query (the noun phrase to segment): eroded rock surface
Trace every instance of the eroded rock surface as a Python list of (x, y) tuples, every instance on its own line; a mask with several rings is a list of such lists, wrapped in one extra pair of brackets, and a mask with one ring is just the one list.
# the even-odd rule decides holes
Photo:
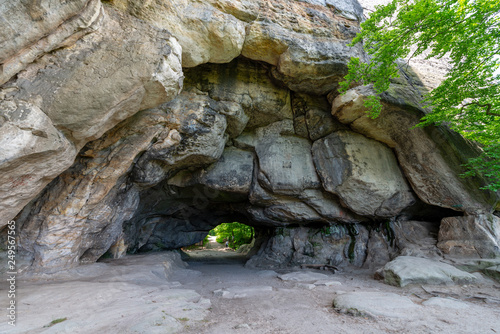
[(73, 167), (58, 177), (33, 205), (27, 208), (18, 221), (22, 227), (20, 248), (33, 255), (33, 267), (47, 271), (62, 267), (69, 268), (83, 262), (94, 262), (107, 251), (122, 233), (122, 223), (132, 217), (139, 202), (138, 189), (126, 183), (127, 172), (132, 168), (135, 157), (149, 147), (154, 136), (163, 136), (170, 146), (178, 143), (173, 138), (177, 131), (165, 128), (166, 116), (158, 111), (145, 111), (124, 122), (101, 138), (84, 147)]
[(29, 64), (45, 54), (58, 48), (72, 45), (77, 40), (86, 34), (93, 31), (102, 14), (102, 6), (100, 0), (82, 0), (51, 3), (36, 0), (20, 2), (10, 1), (0, 4), (0, 15), (2, 19), (0, 26), (3, 33), (0, 38), (0, 85), (6, 82)]
[(479, 215), (477, 216), (453, 217), (448, 217), (443, 219), (440, 226), (438, 242), (437, 246), (445, 253), (453, 256), (466, 257), (496, 258), (500, 250), (500, 218), (493, 215)]
[(357, 87), (338, 97), (332, 103), (332, 114), (341, 122), (349, 125), (354, 130), (376, 140), (384, 143), (394, 149), (399, 163), (412, 188), (420, 199), (426, 203), (469, 213), (484, 213), (495, 209), (497, 195), (479, 190), (482, 180), (463, 179), (458, 176), (464, 172), (462, 165), (470, 157), (477, 155), (472, 144), (458, 135), (443, 127), (413, 128), (424, 114), (419, 103), (417, 92), (412, 93), (408, 86), (394, 85), (393, 89), (383, 96), (384, 106), (382, 113), (378, 118), (372, 119), (367, 115), (363, 103), (366, 96), (373, 95), (373, 91), (368, 87)]
[(385, 217), (391, 217), (396, 215), (404, 209), (414, 203), (414, 198), (409, 186), (403, 177), (393, 153), (381, 143), (352, 132), (339, 131), (315, 142), (313, 149), (315, 164), (324, 187), (328, 191), (339, 196), (343, 203), (356, 213), (362, 215)]
[[(0, 92), (1, 101), (0, 118), (0, 141), (9, 143), (0, 164), (3, 178), (0, 211), (7, 220), (12, 218), (56, 176), (68, 168), (78, 151), (87, 142), (98, 138), (105, 132), (142, 109), (153, 107), (174, 97), (182, 88), (182, 71), (180, 63), (180, 47), (170, 34), (151, 27), (134, 18), (120, 14), (108, 8), (101, 13), (97, 30), (77, 41), (73, 46), (60, 49), (43, 57), (36, 63), (30, 65), (14, 79), (3, 86)], [(32, 123), (38, 118), (36, 126)], [(46, 138), (51, 142), (43, 143)]]
[(166, 0), (151, 2), (145, 2), (133, 0), (112, 0), (113, 5), (158, 27), (167, 29), (177, 38), (183, 49), (183, 67), (192, 67), (206, 63), (226, 63), (240, 55), (253, 60), (265, 62), (273, 66), (273, 77), (284, 82), (291, 90), (320, 94), (325, 94), (337, 87), (338, 82), (347, 71), (347, 63), (351, 56), (363, 56), (360, 47), (353, 48), (346, 46), (359, 29), (359, 21), (362, 17), (362, 9), (356, 1), (351, 0), (335, 1), (308, 1), (292, 2), (284, 0), (276, 0), (260, 2), (247, 0), (229, 1), (212, 0), (203, 2)]
[(458, 269), (453, 266), (446, 263), (435, 261), (429, 259), (407, 256), (401, 256), (388, 263), (383, 267), (381, 272), (384, 278), (384, 282), (389, 284), (403, 287), (409, 284), (434, 284), (432, 285), (444, 284), (448, 285), (455, 284), (469, 284), (475, 281), (476, 277), (473, 275)]
[[(17, 214), (21, 253), (28, 259), (29, 271), (55, 271), (94, 261), (107, 252), (113, 258), (131, 252), (181, 248), (202, 240), (208, 231), (220, 223), (239, 221), (256, 227), (255, 256), (248, 264), (278, 267), (314, 264), (376, 268), (400, 255), (439, 257), (441, 251), (456, 254), (470, 246), (476, 256), (499, 256), (497, 228), (489, 229), (481, 215), (493, 213), (497, 196), (480, 190), (481, 180), (461, 180), (462, 164), (479, 151), (475, 146), (444, 127), (412, 128), (426, 111), (420, 100), (427, 87), (412, 71), (394, 82), (383, 97), (384, 111), (375, 121), (366, 116), (363, 101), (372, 93), (369, 87), (355, 87), (340, 97), (336, 89), (351, 56), (365, 57), (359, 46), (348, 47), (364, 15), (356, 0), (253, 1), (249, 0), (172, 1), (92, 0), (62, 2), (48, 9), (46, 1), (0, 4), (0, 27), (4, 32), (0, 60), (0, 199), (1, 226)], [(456, 226), (463, 225), (475, 235), (468, 239)], [(441, 221), (440, 249), (436, 248), (436, 232)], [(457, 212), (470, 216), (451, 218)]]
[(356, 292), (350, 292), (342, 294), (336, 296), (333, 302), (334, 307), (341, 312), (346, 313), (351, 312), (351, 315), (371, 318), (377, 316), (400, 318), (407, 318), (411, 313), (416, 311), (421, 307), (414, 303), (407, 297), (392, 293), (358, 291)]

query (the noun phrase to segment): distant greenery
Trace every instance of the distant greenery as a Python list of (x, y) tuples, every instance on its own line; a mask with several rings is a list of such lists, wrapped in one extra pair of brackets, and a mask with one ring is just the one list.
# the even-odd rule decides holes
[[(349, 67), (349, 72), (341, 86), (341, 91), (345, 92), (354, 84), (373, 84), (376, 93), (380, 94), (389, 88), (390, 78), (399, 77), (397, 59), (410, 59), (418, 55), (425, 55), (429, 58), (449, 57), (452, 68), (442, 83), (425, 97), (432, 111), (423, 118), (419, 126), (445, 123), (465, 137), (478, 143), (483, 149), (483, 153), (479, 158), (470, 160), (468, 176), (481, 175), (487, 178), (490, 184), (484, 188), (496, 191), (500, 189), (500, 0), (393, 0), (384, 6), (378, 6), (366, 21), (361, 24), (361, 31), (353, 41), (353, 45), (362, 42), (365, 50), (370, 57), (370, 61), (366, 64), (358, 58), (352, 58)], [(365, 101), (365, 105), (370, 111), (371, 117), (377, 117), (382, 109), (379, 96), (372, 96)]]
[(234, 249), (238, 249), (241, 245), (250, 243), (254, 237), (254, 228), (237, 222), (231, 223), (225, 223), (221, 224), (209, 232), (209, 235), (215, 235), (217, 243), (225, 243), (227, 240), (229, 243), (229, 247)]

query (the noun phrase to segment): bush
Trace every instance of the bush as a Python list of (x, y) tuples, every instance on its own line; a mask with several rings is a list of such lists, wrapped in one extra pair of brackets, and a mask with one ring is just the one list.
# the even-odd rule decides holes
[(224, 243), (229, 240), (229, 247), (236, 249), (241, 245), (250, 243), (254, 237), (254, 228), (237, 222), (232, 223), (225, 223), (221, 224), (212, 230), (209, 234), (210, 236), (212, 231), (214, 231), (216, 236), (216, 241), (219, 243)]

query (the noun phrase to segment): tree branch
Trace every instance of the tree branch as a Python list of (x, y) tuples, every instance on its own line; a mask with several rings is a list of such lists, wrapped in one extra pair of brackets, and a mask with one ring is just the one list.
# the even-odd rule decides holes
[(491, 103), (481, 104), (477, 102), (473, 102), (469, 103), (462, 105), (461, 110), (462, 112), (464, 108), (465, 107), (469, 105), (473, 105), (473, 104), (483, 108), (487, 108), (486, 110), (486, 114), (491, 116), (495, 116), (500, 117), (500, 114), (498, 113), (494, 113), (490, 111), (492, 106), (492, 104)]

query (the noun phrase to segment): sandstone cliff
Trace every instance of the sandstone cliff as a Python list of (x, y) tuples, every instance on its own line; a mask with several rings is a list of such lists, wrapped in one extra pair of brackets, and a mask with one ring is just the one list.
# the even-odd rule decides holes
[[(251, 264), (286, 265), (303, 263), (356, 264), (386, 263), (397, 252), (415, 253), (413, 246), (439, 229), (440, 251), (467, 256), (500, 256), (500, 217), (493, 215), (498, 208), (498, 195), (479, 190), (482, 180), (460, 178), (463, 163), (478, 152), (475, 146), (444, 127), (412, 128), (426, 112), (419, 99), (429, 81), (426, 72), (406, 72), (383, 97), (384, 109), (378, 120), (367, 117), (361, 102), (372, 93), (369, 87), (355, 87), (340, 97), (336, 90), (351, 56), (365, 57), (361, 49), (347, 46), (358, 30), (364, 13), (356, 0), (190, 1), (80, 0), (49, 7), (45, 1), (0, 4), (0, 31), (4, 32), (0, 39), (0, 228), (15, 217), (19, 231), (19, 244), (29, 270), (50, 272), (97, 260), (115, 244), (125, 245), (129, 252), (178, 248), (200, 241), (210, 229), (222, 222), (240, 221), (257, 227), (264, 243)], [(457, 233), (463, 224), (471, 233)]]

